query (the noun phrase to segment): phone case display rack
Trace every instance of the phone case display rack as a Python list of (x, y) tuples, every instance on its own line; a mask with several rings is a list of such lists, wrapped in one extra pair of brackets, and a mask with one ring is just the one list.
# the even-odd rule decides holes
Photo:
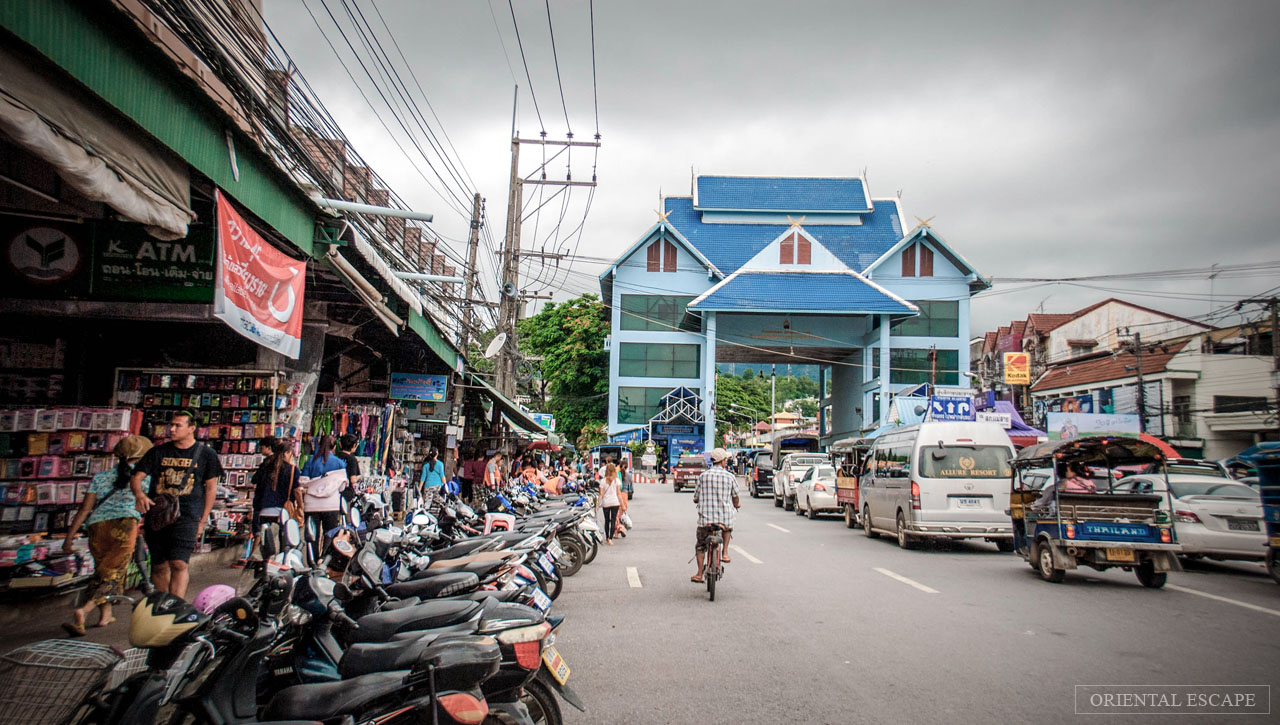
[(62, 554), (60, 543), (50, 541), (50, 534), (64, 532), (82, 501), (94, 475), (114, 468), (116, 461), (111, 451), (137, 420), (130, 409), (67, 407), (0, 409), (0, 541), (0, 577), (10, 576), (8, 589), (66, 587), (81, 582), (93, 571), (84, 538), (76, 539), (74, 553)]
[(225, 476), (213, 514), (214, 523), (204, 533), (205, 540), (231, 538), (238, 534), (246, 535), (252, 507), (252, 474), (266, 456), (260, 451), (261, 440), (267, 436), (285, 434), (277, 426), (277, 411), (293, 408), (294, 399), (281, 385), (282, 376), (274, 371), (254, 370), (131, 368), (117, 368), (113, 403), (136, 406), (141, 413), (140, 434), (159, 441), (167, 436), (167, 426), (172, 415), (180, 411), (190, 411), (196, 418), (196, 438), (219, 455)]

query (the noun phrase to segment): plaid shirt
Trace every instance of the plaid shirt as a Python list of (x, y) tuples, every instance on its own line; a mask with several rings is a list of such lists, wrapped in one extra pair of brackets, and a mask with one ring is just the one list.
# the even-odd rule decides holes
[(697, 501), (699, 526), (705, 526), (714, 523), (723, 525), (730, 528), (734, 525), (735, 511), (733, 501), (737, 496), (737, 483), (736, 476), (723, 467), (713, 466), (699, 476), (694, 495)]

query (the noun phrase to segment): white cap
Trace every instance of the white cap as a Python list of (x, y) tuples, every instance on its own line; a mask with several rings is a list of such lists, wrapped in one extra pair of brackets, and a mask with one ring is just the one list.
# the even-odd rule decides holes
[(709, 452), (713, 462), (720, 462), (725, 460), (729, 457), (729, 453), (724, 448), (718, 447)]

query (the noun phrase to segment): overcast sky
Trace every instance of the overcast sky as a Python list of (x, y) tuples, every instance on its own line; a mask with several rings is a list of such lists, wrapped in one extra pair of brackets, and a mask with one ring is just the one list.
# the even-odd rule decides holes
[[(901, 195), (909, 227), (922, 216), (988, 277), (1051, 277), (1280, 261), (1280, 2), (809, 2), (596, 0), (595, 26), (600, 134), (599, 183), (577, 253), (612, 259), (655, 222), (658, 193), (688, 194), (691, 173), (754, 175), (867, 176), (873, 196)], [(500, 244), (506, 205), (513, 85), (520, 82), (520, 135), (564, 138), (566, 130), (543, 0), (514, 0), (515, 13), (542, 122), (535, 113), (506, 0), (376, 2), (486, 205), (493, 240)], [(467, 221), (433, 192), (380, 123), (380, 116), (413, 151), (347, 49), (318, 0), (264, 0), (271, 27), (364, 158), (418, 209), (436, 212), (436, 228), (449, 239), (464, 239)], [(1197, 315), (1280, 284), (1275, 271), (1213, 282), (1207, 280), (1091, 282), (1108, 290), (1000, 284), (974, 301), (974, 335), (1034, 310), (1067, 312), (1112, 295), (1185, 315)], [(588, 5), (584, 0), (552, 0), (551, 7), (567, 116), (577, 140), (595, 133)], [(561, 215), (560, 198), (544, 207), (535, 244), (532, 221), (525, 227), (525, 246), (575, 247), (576, 237), (556, 242), (547, 235)], [(600, 264), (577, 262), (572, 273), (542, 280), (571, 293), (593, 289)], [(370, 110), (306, 11), (311, 8), (378, 110)], [(580, 222), (587, 193), (576, 189), (565, 211), (562, 233)], [(573, 179), (590, 178), (592, 156), (574, 153)], [(345, 0), (359, 5), (378, 33), (384, 33), (371, 0)], [(340, 0), (323, 0), (358, 44)], [(526, 145), (522, 172), (534, 171), (541, 151)], [(563, 179), (565, 165), (557, 161), (548, 172)]]

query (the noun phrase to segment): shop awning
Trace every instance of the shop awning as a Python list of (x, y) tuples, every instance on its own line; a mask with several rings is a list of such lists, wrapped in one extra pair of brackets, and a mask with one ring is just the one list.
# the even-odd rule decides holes
[(513, 426), (530, 433), (545, 438), (546, 430), (529, 416), (518, 404), (505, 397), (502, 393), (478, 376), (470, 374), (469, 379), (472, 383), (481, 387), (486, 394), (500, 410)]
[(7, 48), (0, 48), (0, 130), (26, 151), (50, 164), (63, 181), (90, 200), (106, 204), (126, 219), (143, 224), (152, 235), (165, 240), (184, 238), (194, 214), (190, 208), (190, 181), (186, 163), (165, 148), (116, 119), (114, 110), (61, 81), (45, 75), (27, 57)]

